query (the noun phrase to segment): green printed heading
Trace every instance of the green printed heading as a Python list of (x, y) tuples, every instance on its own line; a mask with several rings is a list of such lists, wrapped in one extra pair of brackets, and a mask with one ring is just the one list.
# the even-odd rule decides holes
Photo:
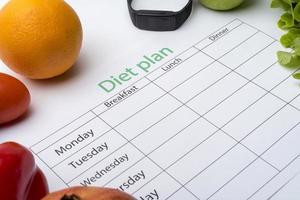
[(140, 75), (142, 73), (146, 73), (150, 72), (152, 67), (166, 58), (170, 55), (174, 53), (170, 48), (164, 48), (156, 52), (149, 56), (143, 56), (143, 59), (135, 66), (131, 68), (129, 67), (125, 68), (123, 72), (118, 75), (114, 76), (110, 76), (110, 78), (99, 83), (98, 86), (106, 92), (109, 93), (113, 91), (119, 86), (129, 81), (133, 78)]

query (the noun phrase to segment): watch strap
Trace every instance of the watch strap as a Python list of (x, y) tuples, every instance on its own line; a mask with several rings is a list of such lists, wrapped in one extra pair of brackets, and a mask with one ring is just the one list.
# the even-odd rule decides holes
[(191, 15), (193, 2), (192, 0), (189, 0), (188, 4), (182, 9), (180, 11), (179, 10), (177, 15), (176, 13), (176, 17), (177, 27), (178, 25), (177, 29), (182, 26), (189, 17)]
[(192, 11), (192, 6), (193, 2), (194, 1), (190, 0), (189, 1), (185, 7), (179, 11), (175, 12), (171, 11), (157, 10), (137, 10), (133, 9), (132, 4), (133, 0), (127, 0), (128, 6), (129, 11), (132, 22), (137, 28), (145, 30), (160, 31), (170, 31), (175, 30), (182, 26), (183, 23), (187, 20), (190, 15)]

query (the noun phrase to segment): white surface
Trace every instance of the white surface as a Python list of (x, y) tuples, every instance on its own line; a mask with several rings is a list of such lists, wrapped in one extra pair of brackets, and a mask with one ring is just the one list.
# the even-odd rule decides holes
[[(12, 140), (31, 148), (37, 156), (37, 161), (46, 173), (52, 190), (83, 183), (90, 181), (97, 185), (115, 187), (134, 194), (139, 199), (217, 199), (264, 199), (273, 195), (276, 199), (300, 196), (295, 186), (300, 184), (298, 177), (293, 179), (287, 188), (282, 186), (300, 171), (299, 158), (299, 127), (300, 117), (299, 98), (295, 98), (300, 92), (299, 85), (295, 80), (288, 78), (292, 72), (284, 70), (275, 64), (275, 52), (281, 47), (273, 38), (279, 38), (281, 33), (275, 25), (280, 12), (269, 9), (269, 1), (249, 0), (239, 9), (229, 12), (215, 12), (202, 7), (196, 1), (192, 16), (182, 28), (174, 32), (150, 32), (138, 30), (132, 25), (128, 15), (126, 1), (73, 0), (69, 2), (80, 16), (84, 29), (84, 43), (80, 57), (75, 67), (63, 76), (51, 80), (33, 81), (17, 76), (0, 63), (0, 70), (18, 77), (25, 82), (32, 94), (32, 102), (29, 113), (23, 120), (0, 128), (0, 142)], [(135, 64), (163, 48), (170, 48), (173, 52), (162, 61), (152, 65), (150, 71), (157, 69), (154, 73), (145, 73), (140, 68), (139, 74), (109, 94), (103, 91), (97, 84), (111, 76), (116, 77), (129, 67), (138, 70)], [(134, 83), (139, 90), (111, 108), (101, 103)], [(56, 150), (84, 134), (87, 138), (68, 152), (58, 157)], [(227, 26), (229, 32), (215, 42), (207, 38), (230, 22)], [(180, 58), (183, 62), (175, 68), (165, 72), (166, 67), (175, 62), (174, 58)], [(97, 154), (87, 160), (84, 156), (105, 144)], [(139, 1), (137, 7), (157, 8), (157, 4), (143, 4)], [(68, 163), (80, 160), (84, 163), (74, 168)], [(132, 177), (137, 178), (133, 185), (128, 185)], [(166, 1), (163, 6), (174, 9), (170, 7), (170, 1)], [(107, 170), (100, 176), (96, 171)]]

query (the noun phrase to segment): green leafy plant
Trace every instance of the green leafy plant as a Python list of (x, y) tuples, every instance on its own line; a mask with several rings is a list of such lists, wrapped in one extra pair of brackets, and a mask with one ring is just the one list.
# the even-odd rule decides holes
[[(278, 27), (288, 32), (282, 36), (280, 40), (281, 44), (286, 48), (290, 48), (291, 50), (290, 52), (280, 51), (277, 54), (279, 63), (284, 66), (291, 68), (296, 68), (300, 67), (300, 0), (272, 0), (271, 7), (274, 8), (280, 8), (285, 12), (281, 16), (280, 20), (278, 22)], [(298, 73), (293, 75), (295, 79), (300, 79), (300, 73)]]

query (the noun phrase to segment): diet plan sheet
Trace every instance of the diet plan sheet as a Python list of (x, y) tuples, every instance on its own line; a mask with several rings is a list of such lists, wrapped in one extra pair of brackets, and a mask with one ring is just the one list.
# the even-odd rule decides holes
[[(201, 38), (191, 46), (178, 52), (164, 44), (151, 55), (146, 55), (132, 66), (125, 68), (119, 73), (99, 82), (98, 86), (102, 93), (112, 94), (105, 102), (100, 102), (85, 113), (81, 113), (67, 124), (30, 148), (34, 153), (65, 186), (102, 186), (115, 188), (132, 194), (139, 200), (179, 200), (220, 199), (224, 200), (243, 199), (257, 200), (264, 199), (299, 199), (295, 192), (299, 190), (300, 173), (300, 84), (291, 76), (298, 71), (282, 68), (276, 61), (276, 52), (281, 48), (280, 43), (269, 35), (239, 19), (235, 19), (204, 38)], [(120, 90), (120, 85), (139, 77), (125, 89)]]

